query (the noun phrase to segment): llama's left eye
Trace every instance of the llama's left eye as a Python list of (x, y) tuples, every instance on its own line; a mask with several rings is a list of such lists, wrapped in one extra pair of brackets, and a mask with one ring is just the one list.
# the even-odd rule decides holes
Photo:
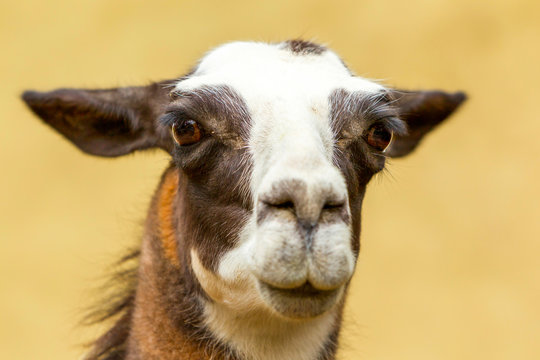
[(182, 122), (173, 124), (171, 128), (171, 132), (174, 139), (177, 144), (181, 146), (194, 144), (200, 140), (202, 136), (202, 132), (198, 124), (193, 120), (187, 120)]
[(387, 129), (384, 125), (380, 124), (375, 124), (370, 127), (367, 132), (365, 136), (366, 141), (369, 145), (377, 150), (382, 152), (386, 150), (390, 144), (392, 140), (393, 136), (393, 132)]

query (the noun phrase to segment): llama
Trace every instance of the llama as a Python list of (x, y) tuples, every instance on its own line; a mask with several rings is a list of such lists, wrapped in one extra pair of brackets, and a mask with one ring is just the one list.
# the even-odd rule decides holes
[(100, 90), (60, 89), (48, 92), (26, 91), (22, 97), (34, 113), (86, 153), (113, 158), (143, 149), (161, 148), (172, 156), (151, 201), (139, 250), (135, 280), (124, 297), (104, 317), (115, 317), (114, 325), (93, 344), (87, 359), (127, 359), (334, 360), (345, 298), (360, 248), (361, 206), (368, 181), (384, 168), (386, 157), (401, 157), (411, 152), (426, 134), (456, 110), (465, 99), (465, 94), (439, 91), (399, 91), (354, 75), (334, 52), (325, 47), (309, 42), (293, 40), (275, 44), (239, 42), (222, 45), (204, 56), (192, 72), (180, 78), (141, 86)]

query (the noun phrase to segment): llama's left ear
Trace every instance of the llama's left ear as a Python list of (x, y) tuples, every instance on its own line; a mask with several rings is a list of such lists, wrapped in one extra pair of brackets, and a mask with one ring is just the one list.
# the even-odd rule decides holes
[(170, 138), (164, 129), (158, 127), (157, 120), (168, 102), (167, 81), (144, 86), (96, 90), (72, 89), (60, 89), (48, 92), (27, 91), (23, 93), (22, 98), (35, 114), (85, 152), (95, 155), (110, 157), (120, 156), (138, 150), (158, 147), (166, 149), (170, 147)]
[(449, 116), (466, 100), (466, 96), (463, 92), (449, 93), (441, 91), (404, 91), (392, 90), (391, 93), (395, 100), (398, 110), (400, 119), (406, 122), (408, 130), (407, 135), (396, 135), (386, 153), (391, 157), (399, 157), (407, 155), (414, 150), (424, 136)]

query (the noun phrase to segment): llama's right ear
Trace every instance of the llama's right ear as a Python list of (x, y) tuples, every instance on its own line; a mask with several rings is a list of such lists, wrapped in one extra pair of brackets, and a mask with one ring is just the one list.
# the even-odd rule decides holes
[(167, 84), (172, 82), (160, 82), (146, 86), (96, 90), (70, 89), (60, 89), (48, 92), (27, 91), (23, 93), (22, 98), (34, 113), (81, 149), (90, 154), (109, 157), (119, 156), (138, 150), (158, 147), (169, 150), (172, 145), (170, 137), (165, 129), (159, 127), (157, 120), (169, 101)]

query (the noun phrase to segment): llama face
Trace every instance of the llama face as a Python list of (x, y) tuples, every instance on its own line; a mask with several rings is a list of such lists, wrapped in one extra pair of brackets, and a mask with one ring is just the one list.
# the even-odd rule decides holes
[[(177, 83), (173, 91), (174, 100), (167, 111), (173, 116), (194, 118), (212, 139), (204, 139), (187, 150), (180, 147), (177, 157), (180, 166), (199, 178), (203, 177), (207, 193), (226, 191), (236, 199), (238, 217), (234, 222), (242, 224), (235, 239), (216, 239), (216, 247), (226, 247), (218, 259), (212, 258), (213, 268), (204, 265), (208, 248), (200, 249), (195, 245), (191, 252), (195, 273), (207, 293), (222, 289), (213, 297), (241, 307), (242, 299), (250, 299), (249, 307), (256, 305), (287, 317), (303, 318), (319, 315), (338, 303), (354, 270), (359, 246), (359, 211), (366, 182), (384, 166), (384, 153), (367, 145), (364, 134), (375, 123), (400, 131), (405, 127), (389, 104), (387, 90), (380, 85), (352, 75), (335, 54), (322, 48), (309, 52), (295, 51), (291, 43), (273, 45), (253, 43), (234, 43), (220, 47), (203, 58), (194, 73)], [(166, 122), (182, 121), (168, 116)], [(207, 154), (219, 154), (217, 158), (209, 159)], [(210, 268), (215, 276), (207, 275)], [(226, 287), (236, 291), (227, 293)]]
[[(272, 324), (277, 338), (283, 335), (283, 319), (309, 319), (313, 322), (287, 322), (287, 327), (294, 323), (298, 331), (308, 327), (312, 342), (290, 343), (292, 349), (313, 348), (312, 344), (323, 342), (338, 315), (342, 298), (354, 270), (359, 249), (360, 211), (366, 186), (372, 176), (383, 168), (386, 156), (397, 157), (410, 153), (427, 133), (451, 114), (465, 99), (464, 94), (438, 91), (396, 91), (352, 75), (335, 54), (321, 46), (299, 41), (291, 41), (280, 44), (234, 43), (217, 48), (204, 57), (194, 71), (181, 79), (143, 86), (100, 90), (62, 89), (49, 92), (26, 91), (22, 98), (38, 116), (85, 152), (95, 155), (113, 157), (148, 148), (161, 148), (171, 154), (173, 171), (167, 170), (154, 202), (158, 204), (159, 214), (150, 214), (149, 219), (168, 223), (153, 225), (142, 252), (142, 263), (147, 255), (168, 270), (167, 278), (179, 276), (175, 285), (185, 284), (179, 293), (200, 299), (209, 329), (249, 351), (256, 335), (245, 326), (248, 322), (253, 330)], [(247, 329), (240, 337), (237, 328)]]

